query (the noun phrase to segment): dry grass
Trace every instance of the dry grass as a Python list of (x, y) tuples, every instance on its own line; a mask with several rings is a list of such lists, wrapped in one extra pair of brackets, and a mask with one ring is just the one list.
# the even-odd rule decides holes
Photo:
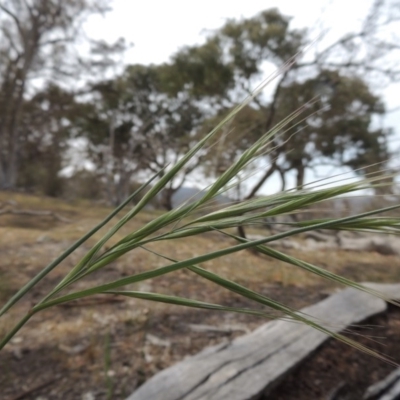
[[(66, 306), (47, 309), (35, 316), (6, 347), (0, 367), (8, 368), (8, 378), (0, 378), (0, 385), (10, 397), (21, 392), (20, 380), (32, 386), (48, 371), (63, 371), (63, 378), (54, 386), (55, 394), (51, 398), (70, 398), (96, 387), (104, 388), (98, 398), (106, 398), (107, 386), (104, 369), (104, 339), (110, 334), (110, 366), (115, 384), (114, 399), (122, 398), (143, 380), (160, 369), (205, 346), (223, 340), (224, 334), (201, 334), (188, 331), (187, 323), (204, 323), (212, 325), (241, 324), (249, 330), (266, 321), (254, 317), (193, 310), (127, 298), (120, 300), (98, 297), (83, 299)], [(0, 193), (0, 201), (16, 201), (18, 208), (53, 211), (70, 219), (69, 224), (50, 218), (0, 215), (0, 297), (1, 303), (109, 212), (108, 208), (87, 203), (70, 204), (59, 200), (12, 193)], [(299, 269), (269, 258), (245, 251), (206, 263), (205, 267), (221, 275), (290, 305), (300, 307), (316, 301), (335, 289), (333, 284), (314, 277)], [(355, 280), (391, 281), (400, 280), (400, 273), (395, 256), (383, 256), (376, 253), (365, 254), (333, 250), (314, 252), (291, 250), (289, 254), (316, 264)], [(135, 289), (183, 296), (227, 305), (248, 306), (250, 302), (198, 277), (185, 269), (175, 273), (133, 285)], [(159, 258), (140, 248), (74, 285), (74, 289), (98, 284), (163, 265)], [(103, 233), (99, 233), (58, 267), (19, 303), (12, 310), (3, 321), (0, 331), (5, 332), (16, 320), (17, 316), (26, 311), (46, 294), (69, 270)], [(219, 249), (233, 244), (233, 240), (210, 233), (195, 238), (185, 238), (179, 241), (179, 247), (168, 242), (158, 242), (151, 246), (154, 250), (179, 260)], [(154, 218), (154, 212), (145, 211), (131, 221), (116, 236), (114, 241)], [(154, 345), (146, 339), (149, 333), (165, 340), (169, 345)], [(21, 359), (33, 363), (30, 373), (22, 368)], [(75, 391), (68, 397), (63, 391), (76, 382)], [(242, 334), (243, 330), (232, 334)]]

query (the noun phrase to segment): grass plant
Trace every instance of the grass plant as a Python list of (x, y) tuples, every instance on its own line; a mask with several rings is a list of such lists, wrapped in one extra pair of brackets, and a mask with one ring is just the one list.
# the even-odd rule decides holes
[(107, 332), (104, 339), (104, 365), (105, 381), (107, 390), (107, 394), (106, 396), (107, 400), (111, 400), (113, 396), (113, 392), (114, 388), (112, 373), (111, 366), (111, 333)]
[[(249, 240), (234, 235), (232, 229), (241, 226), (253, 227), (264, 223), (266, 218), (299, 212), (303, 209), (335, 198), (371, 188), (381, 177), (373, 177), (351, 183), (340, 183), (333, 187), (318, 186), (308, 190), (292, 190), (228, 205), (215, 206), (215, 198), (236, 183), (238, 175), (267, 152), (271, 147), (273, 138), (288, 129), (297, 129), (290, 124), (299, 115), (307, 115), (308, 105), (305, 105), (262, 136), (249, 148), (212, 184), (204, 192), (200, 199), (180, 205), (174, 209), (158, 216), (138, 229), (130, 232), (115, 242), (115, 235), (143, 210), (198, 152), (206, 148), (220, 128), (234, 117), (251, 100), (250, 96), (173, 166), (165, 170), (161, 178), (155, 175), (101, 222), (47, 266), (4, 304), (0, 311), (0, 317), (5, 316), (11, 308), (65, 259), (102, 228), (111, 224), (108, 230), (86, 254), (58, 283), (44, 298), (37, 302), (1, 340), (0, 351), (22, 327), (37, 313), (50, 307), (94, 295), (118, 295), (197, 308), (244, 313), (268, 318), (276, 312), (284, 315), (286, 319), (307, 324), (346, 343), (371, 354), (378, 355), (344, 335), (334, 333), (323, 324), (313, 318), (215, 273), (201, 267), (202, 263), (241, 251), (255, 249), (268, 256), (285, 262), (308, 272), (343, 285), (352, 287), (396, 304), (382, 294), (322, 268), (279, 251), (269, 246), (273, 241), (320, 229), (339, 230), (358, 230), (392, 234), (399, 234), (400, 219), (395, 217), (381, 217), (382, 214), (400, 207), (395, 205), (344, 217), (313, 220), (294, 223), (284, 232), (269, 235), (257, 240)], [(230, 291), (236, 293), (264, 306), (264, 310), (232, 307), (177, 296), (130, 290), (126, 286), (171, 273), (185, 269)], [(81, 290), (77, 290), (77, 284), (88, 276), (111, 264), (122, 256), (137, 249), (144, 249), (154, 253), (168, 264), (150, 270)], [(151, 250), (151, 244), (162, 241), (169, 241), (172, 246), (179, 246), (179, 239), (191, 237), (194, 241), (198, 235), (211, 231), (224, 237), (229, 236), (228, 246), (218, 250), (185, 259), (178, 260)], [(112, 221), (123, 209), (129, 207), (133, 198), (146, 188), (146, 192), (140, 201), (130, 209), (112, 226)], [(257, 95), (281, 70), (280, 70), (253, 94)]]

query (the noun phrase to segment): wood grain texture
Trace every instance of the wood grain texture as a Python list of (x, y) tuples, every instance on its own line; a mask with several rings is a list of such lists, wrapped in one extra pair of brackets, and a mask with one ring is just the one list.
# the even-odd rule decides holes
[[(236, 400), (253, 400), (268, 392), (274, 387), (291, 371), (328, 339), (326, 335), (304, 324), (275, 320), (263, 325), (251, 333), (240, 337), (231, 342), (208, 348), (196, 355), (158, 373), (135, 391), (127, 400), (219, 400), (223, 399)], [(387, 306), (383, 300), (357, 290), (347, 288), (314, 305), (300, 310), (316, 319), (319, 323), (335, 332), (339, 332), (352, 324), (358, 323), (372, 316), (385, 311)], [(367, 283), (372, 289), (381, 291), (391, 298), (400, 297), (400, 284), (387, 285)]]

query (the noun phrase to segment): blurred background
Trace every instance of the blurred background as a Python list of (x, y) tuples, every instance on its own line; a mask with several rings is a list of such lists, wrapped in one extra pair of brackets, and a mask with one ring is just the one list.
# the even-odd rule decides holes
[[(276, 77), (256, 95), (167, 186), (153, 203), (116, 233), (113, 240), (123, 239), (181, 202), (191, 198), (222, 173), (257, 139), (293, 112), (302, 111), (292, 122), (292, 129), (279, 129), (259, 161), (237, 176), (236, 187), (218, 198), (224, 203), (296, 188), (305, 190), (324, 183), (386, 174), (369, 192), (378, 196), (340, 198), (302, 208), (300, 213), (265, 219), (265, 224), (246, 226), (246, 234), (253, 239), (284, 230), (303, 219), (339, 217), (399, 202), (400, 97), (400, 0), (252, 0), (247, 2), (162, 0), (0, 0), (0, 303), (6, 302), (16, 291), (100, 221), (116, 205), (157, 172), (167, 170), (273, 73)], [(250, 332), (265, 321), (248, 316), (199, 311), (128, 298), (93, 296), (44, 311), (11, 340), (0, 358), (1, 399), (65, 400), (124, 399), (155, 373), (210, 345)], [(400, 241), (393, 236), (378, 237), (365, 232), (311, 232), (276, 244), (289, 255), (358, 282), (399, 282)], [(337, 289), (337, 285), (284, 262), (246, 250), (205, 264), (207, 269), (296, 309), (318, 302)], [(336, 347), (303, 371), (310, 371), (309, 378), (299, 378), (303, 389), (286, 382), (280, 387), (291, 388), (293, 397), (284, 394), (272, 398), (333, 398), (331, 389), (346, 382), (355, 386), (359, 393), (350, 398), (360, 398), (372, 381), (385, 377), (392, 366), (373, 359)], [(91, 287), (164, 266), (159, 253), (180, 261), (225, 248), (232, 240), (210, 232), (194, 237), (180, 238), (177, 245), (161, 239), (151, 253), (140, 247), (79, 282), (75, 288)], [(186, 297), (234, 307), (254, 307), (254, 303), (183, 270), (128, 286), (134, 290)], [(0, 337), (60, 282), (102, 236), (99, 232), (77, 250), (1, 319)], [(399, 355), (400, 312), (368, 323), (388, 326), (387, 330), (367, 331), (364, 339), (388, 335), (384, 348), (374, 347), (379, 353)], [(328, 382), (319, 377), (325, 372)]]
[[(69, 199), (85, 198), (113, 205), (118, 203), (142, 182), (180, 157), (272, 73), (281, 68), (281, 74), (247, 105), (235, 120), (223, 128), (215, 141), (189, 165), (164, 191), (157, 206), (166, 209), (190, 195), (222, 172), (255, 140), (292, 112), (306, 105), (307, 112), (293, 122), (294, 128), (278, 135), (261, 161), (230, 196), (241, 199), (294, 187), (303, 188), (308, 182), (346, 172), (355, 178), (385, 170), (395, 174), (398, 167), (400, 101), (398, 96), (400, 75), (400, 41), (399, 36), (400, 0), (381, 0), (350, 2), (342, 0), (320, 1), (258, 1), (229, 3), (220, 1), (185, 2), (180, 0), (142, 2), (115, 0), (1, 0), (0, 6), (0, 190), (22, 191)], [(397, 194), (396, 179), (389, 178), (386, 186), (374, 189), (386, 194)], [(295, 54), (297, 58), (291, 68), (282, 67)]]

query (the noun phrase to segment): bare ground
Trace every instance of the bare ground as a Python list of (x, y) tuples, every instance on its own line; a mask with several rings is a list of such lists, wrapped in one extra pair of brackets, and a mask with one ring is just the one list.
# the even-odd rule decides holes
[[(236, 337), (267, 321), (242, 315), (194, 310), (132, 299), (97, 296), (50, 309), (36, 315), (0, 354), (0, 393), (5, 400), (28, 399), (123, 399), (153, 374), (189, 355), (194, 354), (206, 346)], [(13, 215), (0, 215), (0, 303), (4, 302), (17, 289), (109, 212), (106, 208), (83, 203), (76, 204), (11, 193), (0, 193), (0, 201), (15, 200), (18, 207), (40, 210), (50, 210), (69, 219), (69, 224), (49, 216), (45, 217)], [(361, 354), (341, 344), (331, 341), (277, 389), (271, 399), (324, 399), (328, 393), (343, 382), (349, 387), (350, 399), (356, 399), (367, 383), (380, 378), (394, 367)], [(328, 282), (322, 281), (291, 267), (249, 252), (244, 252), (227, 257), (222, 261), (206, 263), (206, 267), (277, 300), (297, 308), (317, 302), (336, 289)], [(358, 281), (400, 282), (400, 269), (398, 257), (381, 255), (376, 253), (357, 253), (333, 250), (311, 252), (290, 250), (292, 254)], [(174, 274), (135, 285), (135, 289), (179, 295), (227, 305), (259, 307), (210, 283), (202, 280), (187, 271), (179, 271)], [(162, 260), (139, 249), (76, 286), (81, 288), (115, 279), (162, 265)], [(95, 238), (54, 271), (23, 300), (13, 310), (0, 324), (1, 335), (35, 303), (46, 294), (79, 259)], [(207, 252), (231, 244), (212, 234), (193, 240), (183, 240), (173, 246), (169, 243), (159, 244), (156, 250), (178, 259)], [(399, 335), (400, 313), (391, 310), (388, 317), (378, 317), (371, 322), (381, 326), (372, 336), (383, 336), (386, 347), (378, 349), (400, 361)], [(146, 212), (125, 229), (125, 233), (154, 218), (154, 212)], [(376, 342), (367, 342), (372, 348)]]

